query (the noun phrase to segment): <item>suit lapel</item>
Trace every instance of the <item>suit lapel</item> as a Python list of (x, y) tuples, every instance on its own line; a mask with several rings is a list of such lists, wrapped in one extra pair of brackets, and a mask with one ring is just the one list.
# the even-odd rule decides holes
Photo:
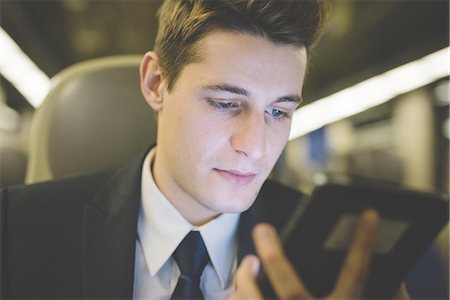
[(255, 207), (255, 203), (250, 209), (241, 214), (239, 223), (238, 228), (238, 246), (239, 244), (238, 251), (238, 266), (242, 260), (244, 256), (251, 254), (255, 254), (256, 253), (254, 244), (252, 238), (252, 231), (253, 227), (257, 224), (257, 215)]
[(99, 191), (92, 201), (85, 206), (83, 224), (82, 259), (82, 282), (83, 298), (131, 298), (133, 289), (136, 238), (137, 234), (137, 221), (140, 202), (140, 194), (141, 170), (144, 157), (140, 157), (112, 174), (107, 181), (101, 186)]

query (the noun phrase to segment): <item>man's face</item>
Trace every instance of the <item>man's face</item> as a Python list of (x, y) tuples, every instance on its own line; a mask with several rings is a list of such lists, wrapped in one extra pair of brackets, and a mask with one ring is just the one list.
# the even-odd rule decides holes
[(160, 96), (158, 105), (152, 105), (158, 112), (158, 132), (156, 157), (153, 166), (153, 175), (157, 184), (163, 193), (188, 221), (195, 224), (201, 224), (222, 213), (232, 213), (245, 211), (252, 204), (287, 142), (291, 123), (291, 118), (300, 98), (306, 65), (306, 51), (302, 48), (274, 44), (266, 39), (246, 34), (221, 32), (212, 32), (200, 41), (201, 61), (188, 64), (182, 70), (172, 90), (168, 92), (163, 78), (159, 85)]

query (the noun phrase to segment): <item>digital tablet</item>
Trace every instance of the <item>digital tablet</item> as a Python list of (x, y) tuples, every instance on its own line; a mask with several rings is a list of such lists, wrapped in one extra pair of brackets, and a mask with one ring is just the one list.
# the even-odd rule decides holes
[[(332, 291), (346, 255), (346, 250), (351, 242), (354, 224), (358, 216), (364, 209), (371, 208), (377, 210), (381, 218), (378, 236), (363, 298), (390, 298), (421, 256), (432, 243), (441, 230), (448, 222), (448, 195), (415, 191), (367, 182), (361, 183), (333, 181), (333, 180), (315, 188), (310, 198), (299, 205), (282, 236), (285, 252), (306, 287), (315, 297), (324, 297)], [(275, 296), (263, 272), (258, 279), (263, 294), (267, 297)]]

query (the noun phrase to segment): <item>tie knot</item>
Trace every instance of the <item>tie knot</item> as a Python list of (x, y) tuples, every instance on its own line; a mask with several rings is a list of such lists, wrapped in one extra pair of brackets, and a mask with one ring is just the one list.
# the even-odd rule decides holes
[(191, 231), (182, 241), (174, 252), (173, 256), (179, 268), (182, 276), (183, 275), (198, 277), (202, 274), (203, 270), (209, 261), (209, 257), (203, 240), (199, 232), (197, 231)]

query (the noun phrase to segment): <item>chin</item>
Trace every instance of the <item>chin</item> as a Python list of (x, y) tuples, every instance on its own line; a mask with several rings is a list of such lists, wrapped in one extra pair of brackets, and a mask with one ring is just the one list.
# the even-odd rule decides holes
[(244, 204), (246, 205), (230, 205), (219, 207), (216, 211), (219, 213), (241, 213), (249, 209), (253, 202), (249, 203)]
[(254, 202), (256, 198), (256, 193), (252, 192), (254, 193), (249, 193), (237, 195), (234, 193), (228, 196), (224, 196), (214, 201), (210, 202), (209, 208), (219, 213), (241, 213), (249, 209)]

